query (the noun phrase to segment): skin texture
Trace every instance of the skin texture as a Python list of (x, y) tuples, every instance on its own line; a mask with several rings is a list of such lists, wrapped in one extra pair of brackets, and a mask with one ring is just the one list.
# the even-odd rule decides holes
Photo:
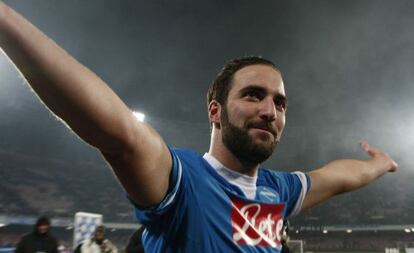
[[(147, 124), (137, 121), (129, 109), (104, 81), (87, 68), (78, 62), (55, 43), (20, 15), (0, 1), (0, 46), (27, 80), (31, 88), (45, 105), (83, 140), (99, 150), (111, 166), (118, 179), (134, 202), (142, 207), (150, 207), (160, 202), (167, 193), (172, 163), (171, 156), (166, 144), (157, 132)], [(265, 65), (251, 65), (241, 69), (235, 73), (226, 104), (222, 105), (213, 99), (208, 107), (209, 118), (212, 123), (211, 142), (209, 152), (228, 168), (250, 176), (256, 175), (259, 164), (272, 153), (283, 132), (286, 120), (286, 98), (283, 81), (279, 71)], [(397, 164), (384, 152), (364, 142), (361, 147), (371, 158), (365, 161), (355, 160), (339, 160), (331, 162), (319, 169), (310, 172), (311, 188), (305, 199), (303, 208), (308, 208), (324, 201), (337, 194), (358, 189), (386, 173), (397, 170)], [(234, 145), (232, 136), (241, 137), (241, 144)]]

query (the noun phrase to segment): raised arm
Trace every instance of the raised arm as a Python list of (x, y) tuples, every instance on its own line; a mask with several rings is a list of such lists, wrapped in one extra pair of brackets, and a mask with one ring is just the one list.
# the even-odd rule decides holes
[(110, 164), (121, 183), (134, 201), (141, 206), (150, 206), (160, 202), (167, 192), (172, 161), (168, 148), (159, 135), (149, 126), (136, 120), (130, 110), (112, 90), (98, 77), (91, 71), (78, 62), (24, 18), (6, 5), (0, 1), (0, 46), (23, 75), (33, 90), (48, 108), (86, 142), (100, 150)]
[(338, 160), (331, 162), (319, 169), (310, 172), (309, 174), (311, 182), (311, 186), (309, 191), (305, 198), (303, 205), (302, 210), (311, 207), (324, 201), (335, 195), (355, 190), (368, 184), (388, 172), (392, 172), (396, 171), (398, 167), (397, 165), (388, 154), (379, 149), (372, 147), (366, 142), (361, 142), (361, 148), (372, 158), (366, 161), (358, 160)]

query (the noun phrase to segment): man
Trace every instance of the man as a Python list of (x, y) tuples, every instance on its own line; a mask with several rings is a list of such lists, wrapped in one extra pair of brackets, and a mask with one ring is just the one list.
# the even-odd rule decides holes
[(75, 253), (117, 253), (118, 251), (116, 247), (110, 240), (105, 237), (105, 227), (103, 226), (98, 226), (95, 230), (93, 237), (85, 240), (75, 249)]
[(21, 16), (2, 3), (0, 9), (0, 45), (23, 74), (32, 88), (53, 113), (62, 119), (86, 142), (99, 149), (114, 171), (136, 208), (136, 216), (145, 227), (143, 238), (145, 252), (280, 252), (281, 230), (284, 218), (322, 202), (337, 194), (360, 188), (388, 172), (395, 171), (398, 166), (387, 154), (365, 142), (360, 146), (372, 157), (368, 161), (350, 160), (338, 160), (308, 174), (276, 172), (260, 168), (260, 164), (270, 156), (279, 141), (284, 128), (287, 103), (283, 80), (280, 72), (270, 61), (255, 57), (236, 59), (227, 64), (210, 87), (208, 95), (208, 112), (211, 125), (211, 143), (209, 151), (203, 157), (191, 151), (169, 148), (156, 131), (146, 124), (137, 121), (129, 109), (109, 87), (93, 73), (74, 59)]
[(42, 216), (38, 218), (35, 224), (32, 232), (27, 234), (23, 236), (17, 245), (15, 253), (33, 253), (37, 252), (50, 253), (58, 253), (58, 243), (55, 237), (50, 234), (50, 221), (46, 216)]

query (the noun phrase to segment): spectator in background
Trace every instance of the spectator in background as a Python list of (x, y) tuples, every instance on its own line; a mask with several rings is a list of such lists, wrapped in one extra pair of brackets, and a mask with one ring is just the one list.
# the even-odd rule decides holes
[(144, 253), (144, 250), (142, 242), (142, 234), (145, 228), (143, 227), (145, 226), (142, 226), (132, 234), (128, 241), (128, 243), (125, 250), (126, 253)]
[(48, 253), (58, 253), (58, 242), (56, 238), (50, 233), (50, 220), (45, 216), (40, 216), (37, 221), (32, 232), (24, 235), (19, 242), (16, 249), (15, 253), (33, 253), (37, 252)]
[(97, 227), (92, 238), (87, 239), (80, 244), (75, 250), (75, 253), (118, 253), (117, 247), (112, 243), (109, 239), (105, 238), (105, 227), (101, 225)]
[(291, 251), (289, 247), (288, 246), (289, 238), (290, 240), (289, 233), (289, 227), (290, 225), (289, 220), (285, 219), (283, 223), (282, 236), (281, 242), (282, 246), (281, 253), (291, 253)]

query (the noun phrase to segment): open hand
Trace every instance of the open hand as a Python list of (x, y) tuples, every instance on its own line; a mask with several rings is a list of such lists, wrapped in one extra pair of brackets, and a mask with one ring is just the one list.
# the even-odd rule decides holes
[(367, 141), (363, 141), (359, 144), (363, 150), (368, 153), (374, 163), (381, 168), (383, 168), (389, 172), (394, 172), (398, 169), (398, 165), (388, 154), (381, 150), (377, 148), (370, 146)]

